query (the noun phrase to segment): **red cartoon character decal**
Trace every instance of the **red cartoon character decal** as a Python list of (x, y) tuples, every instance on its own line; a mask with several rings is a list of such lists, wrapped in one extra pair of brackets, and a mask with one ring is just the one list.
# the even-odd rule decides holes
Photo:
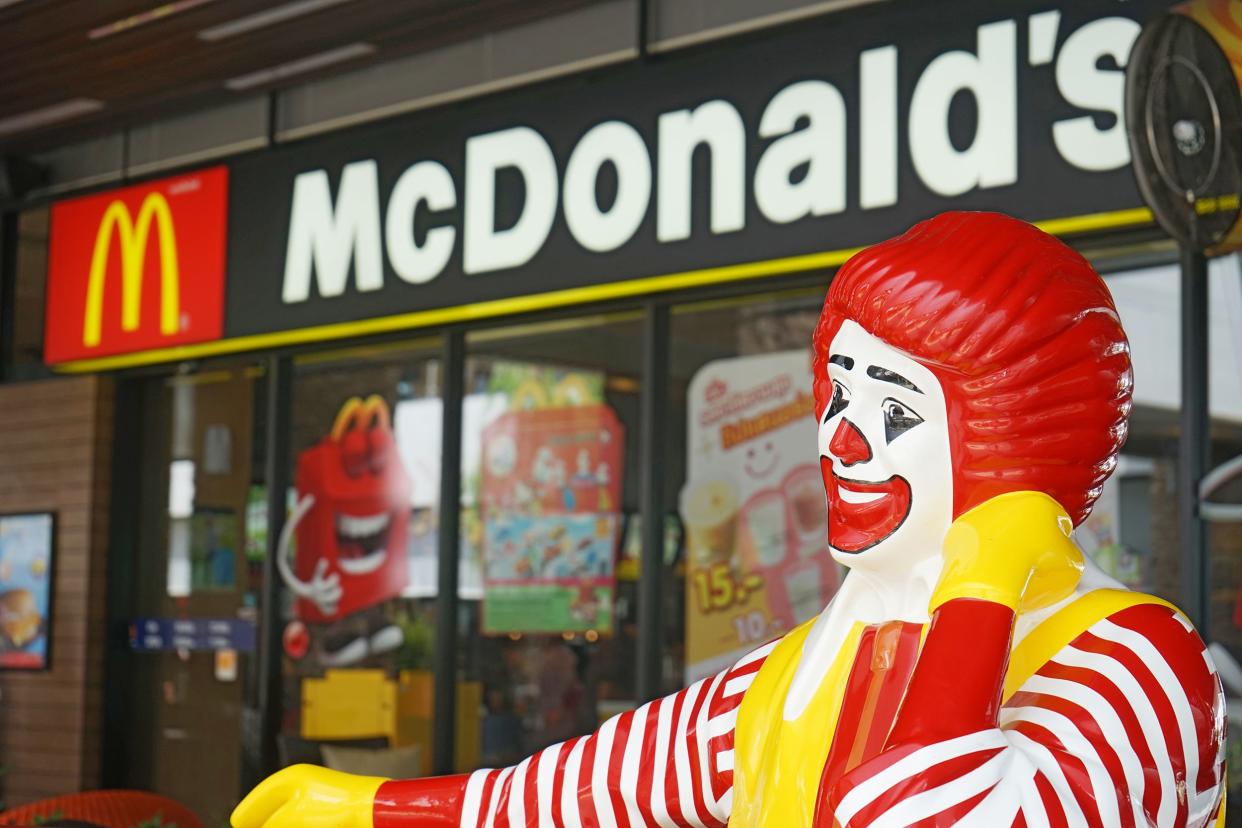
[[(407, 535), (412, 485), (398, 455), (386, 402), (374, 394), (364, 400), (351, 397), (340, 410), (330, 433), (299, 455), (295, 479), (299, 499), (282, 534), (277, 563), (286, 585), (297, 595), (296, 612), (298, 618), (311, 623), (333, 623), (399, 596), (408, 583)], [(327, 666), (342, 666), (400, 645), (400, 629), (379, 618), (364, 635), (326, 635), (324, 661)], [(291, 554), (289, 539), (296, 531), (296, 549)]]

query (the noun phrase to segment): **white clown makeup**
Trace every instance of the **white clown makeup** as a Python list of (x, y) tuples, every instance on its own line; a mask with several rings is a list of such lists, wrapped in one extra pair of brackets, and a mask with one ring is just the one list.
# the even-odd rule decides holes
[(926, 557), (939, 555), (939, 543), (952, 521), (953, 483), (946, 404), (940, 382), (929, 369), (870, 334), (853, 321), (846, 320), (830, 344), (828, 371), (834, 395), (822, 415), (817, 436), (829, 508), (829, 542), (835, 559), (851, 568), (872, 570), (909, 567)]

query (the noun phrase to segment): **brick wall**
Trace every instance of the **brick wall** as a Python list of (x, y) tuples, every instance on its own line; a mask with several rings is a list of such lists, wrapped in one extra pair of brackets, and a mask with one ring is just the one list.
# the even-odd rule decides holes
[(111, 380), (85, 376), (0, 386), (0, 512), (55, 511), (57, 516), (50, 671), (34, 673), (0, 671), (0, 799), (11, 806), (50, 796), (97, 786), (100, 773), (100, 749), (103, 718), (103, 676), (109, 488), (113, 408)]

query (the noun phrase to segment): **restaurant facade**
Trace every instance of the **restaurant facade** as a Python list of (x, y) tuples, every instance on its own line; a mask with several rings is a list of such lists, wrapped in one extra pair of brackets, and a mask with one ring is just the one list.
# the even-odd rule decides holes
[[(844, 576), (829, 556), (810, 390), (810, 339), (828, 283), (853, 252), (944, 210), (999, 210), (1033, 222), (1082, 251), (1107, 279), (1132, 342), (1136, 402), (1121, 462), (1077, 539), (1113, 578), (1178, 602), (1211, 642), (1242, 647), (1242, 532), (1228, 522), (1206, 522), (1201, 548), (1187, 547), (1179, 488), (1182, 287), (1175, 245), (1154, 225), (1134, 183), (1122, 109), (1125, 61), (1144, 21), (1168, 8), (1159, 2), (917, 4), (893, 1), (815, 11), (719, 37), (688, 38), (540, 79), (337, 128), (293, 130), (252, 148), (33, 195), (5, 215), (6, 383), (0, 387), (0, 478), (11, 489), (0, 516), (53, 516), (39, 659), (0, 674), (9, 801), (60, 792), (40, 737), (55, 723), (46, 699), (66, 699), (75, 710), (74, 785), (155, 789), (218, 823), (245, 788), (276, 768), (301, 760), (394, 777), (450, 772), (510, 762), (722, 668), (743, 652), (819, 612)], [(1242, 272), (1232, 254), (1212, 260), (1209, 275), (1210, 466), (1242, 453)]]

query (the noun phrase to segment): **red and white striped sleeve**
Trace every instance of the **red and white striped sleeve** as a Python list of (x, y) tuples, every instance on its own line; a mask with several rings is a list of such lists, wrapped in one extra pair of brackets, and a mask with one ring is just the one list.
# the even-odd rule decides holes
[(1148, 604), (1127, 608), (1089, 627), (1041, 668), (1000, 709), (996, 726), (922, 744), (899, 744), (843, 777), (831, 795), (833, 817), (841, 828), (925, 825), (1138, 828), (1173, 826), (1191, 828), (1213, 824), (1221, 801), (1225, 728), (1223, 694), (1215, 669), (1199, 637), (1184, 617), (1162, 605)]
[(462, 828), (577, 828), (585, 826), (628, 828), (655, 826), (662, 828), (723, 828), (728, 822), (732, 800), (734, 730), (741, 698), (774, 646), (774, 641), (745, 656), (730, 669), (671, 695), (609, 719), (593, 734), (554, 745), (510, 768), (474, 771), (466, 785), (461, 820)]

